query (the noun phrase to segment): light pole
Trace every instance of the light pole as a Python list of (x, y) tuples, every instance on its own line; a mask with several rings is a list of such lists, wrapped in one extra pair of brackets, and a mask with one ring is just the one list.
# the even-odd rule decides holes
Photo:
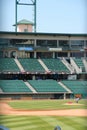
[(15, 32), (17, 32), (17, 16), (18, 18), (17, 12), (18, 10), (17, 9), (18, 7), (16, 6), (21, 5), (33, 6), (34, 8), (34, 32), (36, 32), (36, 0), (31, 0), (31, 4), (30, 2), (28, 3), (23, 3), (25, 2), (21, 3), (20, 0), (15, 0), (15, 26), (16, 24), (15, 28)]

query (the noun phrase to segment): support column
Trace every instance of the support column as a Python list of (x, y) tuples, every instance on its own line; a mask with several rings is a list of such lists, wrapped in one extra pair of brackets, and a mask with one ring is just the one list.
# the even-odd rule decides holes
[(55, 58), (55, 52), (53, 52), (53, 58)]
[(59, 46), (59, 40), (57, 40), (57, 49)]
[[(86, 53), (85, 48), (84, 51), (84, 56), (86, 59)], [(86, 47), (86, 41), (84, 41), (84, 48)]]
[(33, 75), (32, 80), (35, 80), (35, 75)]
[(15, 32), (17, 32), (17, 4), (18, 4), (17, 0), (15, 0)]
[(70, 52), (68, 52), (68, 57), (70, 57)]
[(66, 93), (64, 93), (64, 99), (66, 99)]
[(36, 58), (37, 57), (36, 52), (35, 50), (34, 54), (34, 58)]
[(36, 38), (34, 41), (34, 47), (36, 47)]
[[(34, 32), (36, 32), (36, 0), (30, 0), (32, 1), (28, 3), (20, 2), (19, 0), (15, 0), (15, 26), (16, 24), (15, 28), (15, 32), (17, 32), (17, 18), (18, 12), (17, 14), (18, 8), (17, 10), (17, 5), (22, 5), (23, 6), (24, 5), (29, 6), (33, 6), (34, 8)], [(32, 3), (31, 4), (31, 2), (32, 2)]]

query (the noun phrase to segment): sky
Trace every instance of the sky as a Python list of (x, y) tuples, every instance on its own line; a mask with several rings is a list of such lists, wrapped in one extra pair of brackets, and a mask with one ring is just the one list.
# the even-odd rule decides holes
[[(37, 32), (55, 33), (87, 33), (87, 0), (36, 0), (37, 8), (36, 14), (37, 14), (36, 20), (37, 26), (36, 28)], [(0, 0), (0, 31), (15, 31), (15, 27), (12, 25), (15, 24), (15, 1), (17, 0)], [(17, 15), (18, 13), (17, 21), (19, 21), (23, 19), (26, 19), (33, 22), (34, 18), (34, 10), (32, 6), (25, 6), (18, 5), (18, 10)], [(25, 3), (31, 3), (32, 0), (20, 0), (20, 2)]]

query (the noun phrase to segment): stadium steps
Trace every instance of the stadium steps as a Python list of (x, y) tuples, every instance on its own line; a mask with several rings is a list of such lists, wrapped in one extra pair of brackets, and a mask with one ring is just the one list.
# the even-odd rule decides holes
[(83, 58), (83, 62), (85, 69), (86, 73), (87, 71), (87, 62), (85, 58)]
[(15, 58), (14, 60), (22, 73), (23, 72), (25, 71), (23, 67), (18, 60), (18, 59)]
[(45, 70), (46, 71), (48, 72), (49, 70), (42, 60), (40, 59), (38, 59), (38, 61), (42, 66)]
[(66, 67), (68, 68), (72, 75), (73, 72), (74, 74), (74, 69), (67, 61), (63, 56), (63, 59), (61, 60)]
[(34, 93), (38, 93), (37, 92), (29, 83), (30, 82), (25, 81), (27, 82), (24, 82), (27, 87)]
[(75, 62), (73, 58), (70, 58), (71, 65), (72, 65), (76, 72), (77, 73), (81, 73), (82, 71), (81, 70)]
[(0, 87), (0, 93), (3, 93), (3, 91)]
[(85, 68), (83, 63), (82, 58), (74, 58), (74, 60), (78, 67), (80, 68), (81, 72), (85, 72)]
[(73, 93), (70, 89), (65, 86), (62, 82), (57, 82), (65, 89), (66, 89), (66, 91), (70, 92), (68, 93)]

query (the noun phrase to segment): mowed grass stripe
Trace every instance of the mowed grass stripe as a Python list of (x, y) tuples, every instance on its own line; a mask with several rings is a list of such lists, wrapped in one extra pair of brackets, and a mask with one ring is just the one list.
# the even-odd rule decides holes
[(15, 115), (11, 116), (5, 115), (0, 115), (0, 119), (9, 119), (10, 120), (13, 116), (15, 120), (16, 117), (17, 118)]
[[(77, 130), (85, 130), (83, 129), (87, 127), (83, 125), (85, 124), (80, 124), (80, 121), (79, 123), (74, 120), (74, 118), (62, 117), (64, 118), (59, 117), (61, 118), (56, 118), (63, 122), (67, 125), (69, 126), (73, 126), (73, 128), (75, 128)], [(77, 119), (76, 117), (75, 119)]]
[[(87, 117), (83, 118), (85, 117), (69, 117), (53, 116), (9, 116), (11, 117), (7, 116), (6, 117), (6, 121), (7, 119), (7, 118), (8, 117), (9, 122), (6, 123), (4, 122), (5, 116), (3, 116), (3, 119), (2, 119), (4, 123), (0, 122), (0, 124), (1, 124), (9, 128), (11, 129), (9, 130), (32, 130), (30, 129), (35, 130), (53, 130), (55, 126), (59, 125), (60, 127), (61, 125), (62, 130), (86, 130), (87, 128), (87, 127), (85, 127), (84, 123), (77, 123), (77, 119), (78, 120), (83, 122), (86, 118), (87, 120)], [(13, 118), (14, 119), (14, 118), (21, 119), (14, 122)], [(9, 119), (11, 119), (12, 117), (12, 123)], [(2, 117), (1, 115), (0, 119)], [(23, 119), (24, 117), (24, 121)], [(22, 119), (22, 121), (20, 120)]]
[(16, 117), (4, 118), (4, 121), (2, 117), (0, 120), (0, 122), (2, 123), (6, 122), (5, 123), (11, 122), (15, 122), (27, 120), (27, 117), (19, 116), (21, 117), (16, 116)]
[[(7, 123), (3, 121), (1, 121), (5, 123), (0, 123), (3, 125), (9, 128), (11, 128), (11, 130), (15, 130), (13, 129), (17, 130), (18, 129), (23, 130), (27, 129), (25, 130), (30, 129), (31, 129), (31, 128), (36, 130), (37, 127), (37, 129), (40, 128), (44, 130), (44, 127), (46, 127), (46, 125), (42, 120), (41, 121), (39, 117), (32, 117), (34, 118), (26, 116), (26, 120), (22, 120), (21, 122), (21, 117), (19, 118), (18, 116), (18, 119), (20, 119), (20, 121), (16, 121), (16, 119), (14, 123), (14, 120), (10, 121)], [(14, 118), (14, 117), (13, 116), (13, 118)], [(23, 117), (22, 116), (22, 118), (23, 118)], [(3, 118), (3, 120), (4, 120), (4, 119)], [(48, 128), (48, 125), (47, 126)]]
[(6, 123), (4, 122), (2, 123), (10, 126), (12, 127), (15, 126), (18, 127), (16, 126), (21, 126), (29, 124), (31, 124), (33, 123), (28, 120), (21, 120), (23, 121), (19, 120), (21, 121), (14, 121), (6, 122)]
[(0, 123), (3, 125), (11, 129), (11, 130), (15, 129), (13, 130), (18, 130), (16, 129), (20, 130), (18, 129), (23, 130), (27, 128), (28, 129), (39, 127), (36, 125), (38, 124), (34, 125), (35, 123), (32, 122), (32, 119), (30, 123), (28, 119), (25, 120), (21, 121), (14, 121), (16, 122), (12, 121), (11, 123), (11, 121), (7, 123), (3, 122), (5, 123)]
[(45, 125), (47, 124), (39, 121), (38, 122), (37, 124), (37, 120), (35, 124), (35, 122), (32, 122), (32, 124), (22, 122), (20, 123), (17, 122), (13, 123), (10, 122), (9, 124), (2, 124), (9, 128), (11, 128), (11, 130), (27, 130), (31, 129), (38, 130), (39, 129), (44, 130), (45, 128), (46, 126), (48, 128), (48, 124), (47, 126)]
[(79, 125), (85, 125), (83, 126), (87, 127), (87, 122), (86, 124), (87, 120), (87, 117), (67, 117), (68, 119), (73, 120), (77, 123), (81, 124)]
[(36, 130), (37, 126), (38, 125), (31, 125), (33, 126), (29, 125), (25, 125), (27, 126), (23, 126), (12, 128), (10, 129), (13, 130)]
[[(15, 123), (17, 124), (18, 123), (20, 124), (20, 123), (22, 123), (22, 122), (25, 123), (25, 122), (27, 123), (28, 122), (29, 124), (33, 122), (33, 123), (40, 123), (40, 120), (37, 120), (38, 119), (38, 117), (34, 117), (32, 118), (32, 117), (31, 118), (29, 116), (23, 117), (23, 116), (16, 116), (16, 118), (15, 118), (12, 116), (12, 118), (10, 118), (10, 119), (8, 118), (8, 119), (7, 118), (5, 119), (5, 117), (3, 119), (0, 120), (0, 123), (5, 123), (5, 124), (8, 124), (8, 123), (15, 124)], [(19, 122), (21, 122), (19, 123)]]
[[(45, 121), (46, 121), (51, 125), (55, 127), (55, 126), (59, 126), (64, 130), (78, 130), (72, 126), (67, 124), (67, 123), (64, 122), (64, 120), (60, 120), (55, 118), (56, 117), (47, 117), (43, 119), (45, 119)], [(68, 121), (69, 121), (69, 120), (68, 119)]]
[(54, 127), (57, 126), (61, 126), (62, 129), (65, 129), (66, 127), (66, 130), (77, 130), (75, 129), (71, 126), (69, 126), (63, 122), (53, 117), (47, 117), (43, 119), (50, 124), (50, 125)]

